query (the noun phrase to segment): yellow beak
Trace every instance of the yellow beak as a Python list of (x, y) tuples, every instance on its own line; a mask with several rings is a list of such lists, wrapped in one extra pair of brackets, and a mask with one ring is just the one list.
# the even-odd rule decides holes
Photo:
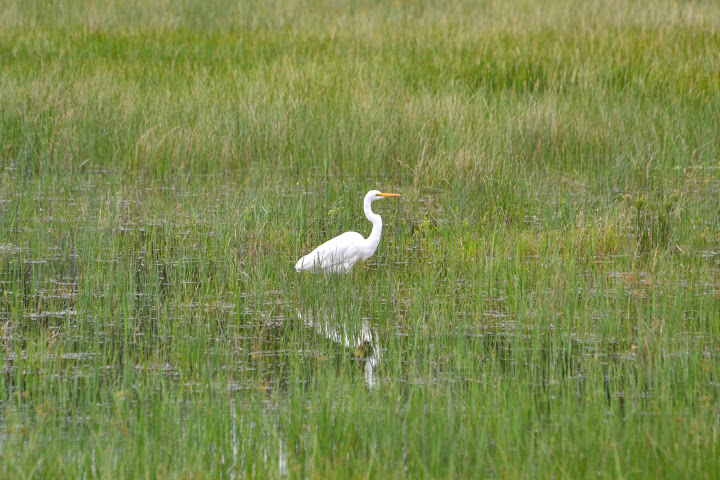
[(377, 196), (388, 197), (401, 197), (401, 194), (387, 193), (378, 193)]

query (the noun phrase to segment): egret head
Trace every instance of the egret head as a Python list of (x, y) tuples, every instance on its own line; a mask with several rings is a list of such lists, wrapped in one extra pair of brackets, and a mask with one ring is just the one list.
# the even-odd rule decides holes
[(400, 194), (388, 193), (383, 193), (377, 190), (370, 190), (366, 196), (366, 200), (372, 202), (377, 200), (381, 200), (387, 198), (396, 197), (400, 197)]

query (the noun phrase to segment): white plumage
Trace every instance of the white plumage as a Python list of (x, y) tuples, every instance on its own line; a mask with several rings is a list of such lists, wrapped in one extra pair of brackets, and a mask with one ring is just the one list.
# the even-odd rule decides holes
[(371, 206), (372, 202), (390, 197), (400, 197), (399, 194), (382, 193), (376, 190), (372, 190), (364, 197), (364, 213), (373, 226), (371, 233), (367, 239), (357, 232), (346, 232), (324, 243), (307, 255), (299, 259), (295, 266), (297, 272), (306, 271), (332, 273), (347, 273), (358, 260), (365, 260), (373, 255), (379, 243), (382, 231), (382, 220), (380, 216), (372, 212)]

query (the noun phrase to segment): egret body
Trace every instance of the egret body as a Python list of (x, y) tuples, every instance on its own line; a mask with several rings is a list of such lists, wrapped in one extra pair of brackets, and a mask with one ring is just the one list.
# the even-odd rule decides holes
[(325, 242), (310, 253), (298, 260), (295, 267), (298, 272), (305, 271), (333, 273), (347, 273), (355, 263), (361, 260), (365, 260), (373, 255), (376, 250), (380, 240), (382, 231), (382, 218), (373, 212), (371, 206), (374, 201), (380, 200), (391, 197), (400, 197), (400, 194), (382, 193), (376, 190), (370, 190), (364, 198), (364, 212), (367, 218), (373, 225), (370, 235), (366, 238), (356, 232), (346, 232)]

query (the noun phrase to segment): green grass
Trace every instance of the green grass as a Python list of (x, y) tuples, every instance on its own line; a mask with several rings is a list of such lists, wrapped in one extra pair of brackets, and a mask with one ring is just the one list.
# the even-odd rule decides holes
[[(0, 478), (718, 478), (720, 469), (720, 7), (713, 2), (628, 1), (592, 2), (223, 2), (33, 2), (0, 0), (0, 422)], [(347, 230), (370, 231), (360, 209), (363, 194), (374, 187), (404, 195), (376, 206), (386, 225), (377, 254), (347, 276), (300, 275), (292, 268), (296, 260), (326, 239)]]

